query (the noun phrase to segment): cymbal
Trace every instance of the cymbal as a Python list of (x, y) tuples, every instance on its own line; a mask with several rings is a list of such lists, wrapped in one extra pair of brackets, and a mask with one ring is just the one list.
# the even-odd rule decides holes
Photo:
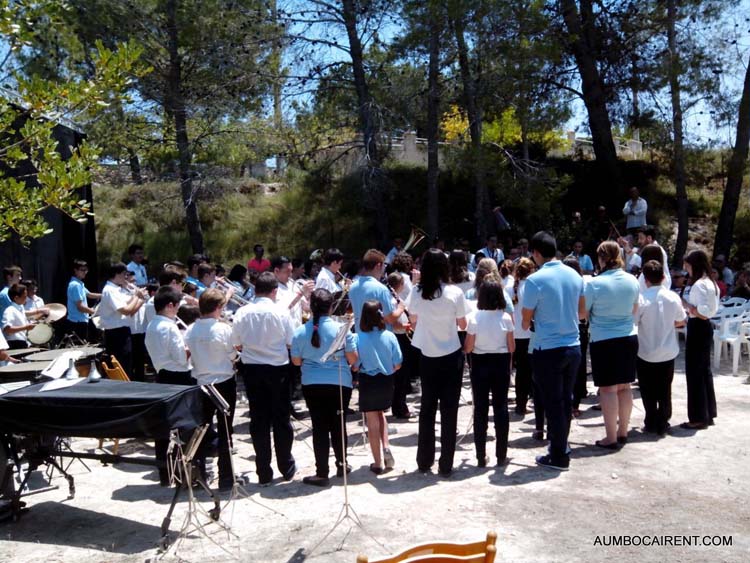
[(5, 350), (7, 354), (12, 357), (18, 358), (42, 351), (44, 349), (37, 347), (28, 347), (30, 348), (14, 349)]
[(54, 322), (59, 320), (63, 318), (67, 313), (67, 309), (65, 305), (58, 303), (49, 303), (45, 305), (50, 311), (48, 316), (45, 320), (48, 322)]
[(88, 346), (79, 346), (81, 347), (61, 348), (36, 352), (27, 356), (26, 359), (32, 361), (51, 361), (61, 356), (67, 352), (78, 352), (80, 357), (88, 357), (96, 355), (104, 351), (103, 348)]

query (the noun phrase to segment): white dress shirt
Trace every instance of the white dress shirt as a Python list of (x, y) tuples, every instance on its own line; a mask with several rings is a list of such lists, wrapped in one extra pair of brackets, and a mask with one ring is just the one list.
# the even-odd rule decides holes
[(152, 296), (144, 305), (142, 308), (144, 312), (146, 327), (156, 315), (154, 303), (154, 297)]
[(413, 285), (411, 280), (411, 276), (407, 273), (401, 272), (401, 275), (403, 280), (403, 284), (398, 294), (401, 300), (405, 302), (408, 298), (413, 288)]
[(316, 279), (315, 288), (313, 289), (325, 289), (333, 293), (335, 293), (342, 290), (341, 286), (336, 282), (335, 274), (325, 267), (322, 267)]
[(482, 253), (485, 258), (490, 258), (494, 260), (498, 265), (504, 260), (504, 254), (501, 249), (497, 248), (493, 251), (486, 247), (485, 247), (477, 251), (477, 253)]
[(28, 343), (27, 331), (20, 331), (12, 333), (5, 332), (5, 327), (19, 327), (29, 324), (23, 306), (13, 302), (6, 308), (2, 315), (2, 327), (7, 341), (19, 341)]
[(24, 309), (28, 311), (29, 310), (40, 309), (38, 308), (44, 307), (45, 304), (43, 299), (37, 295), (32, 297), (28, 297), (24, 305)]
[(144, 287), (143, 286), (147, 285), (148, 281), (147, 271), (145, 265), (141, 264), (138, 264), (132, 261), (127, 264), (126, 268), (134, 274), (135, 278), (134, 283), (138, 286)]
[(638, 330), (638, 357), (646, 362), (657, 363), (673, 360), (679, 353), (679, 346), (674, 323), (685, 319), (686, 315), (679, 297), (673, 292), (662, 286), (653, 286), (648, 288), (639, 296), (639, 305), (634, 319)]
[(410, 314), (417, 317), (417, 321), (412, 341), (412, 345), (417, 348), (427, 357), (441, 357), (451, 354), (460, 348), (456, 319), (465, 317), (471, 310), (460, 288), (454, 285), (447, 285), (441, 284), (442, 293), (440, 297), (429, 300), (423, 299), (419, 287), (415, 287), (412, 291), (406, 306)]
[(192, 377), (201, 385), (220, 383), (230, 379), (234, 376), (233, 360), (236, 356), (236, 352), (232, 343), (232, 326), (213, 318), (201, 318), (191, 325), (185, 335), (185, 342), (191, 352), (191, 358), (193, 365)]
[(704, 317), (709, 318), (714, 316), (718, 310), (719, 300), (719, 289), (709, 277), (704, 276), (692, 285), (688, 298), (688, 302), (696, 307), (699, 314)]
[(147, 320), (146, 315), (146, 307), (147, 303), (144, 303), (136, 312), (135, 314), (129, 317), (130, 323), (131, 334), (144, 334), (146, 330), (149, 320)]
[(517, 292), (518, 293), (517, 306), (515, 306), (513, 315), (514, 317), (514, 335), (515, 339), (530, 339), (532, 334), (530, 330), (524, 330), (522, 327), (522, 308), (521, 306), (526, 279), (519, 280)]
[(281, 307), (289, 311), (295, 329), (302, 324), (302, 304), (305, 298), (300, 297), (291, 309), (290, 305), (302, 291), (293, 280), (289, 279), (286, 284), (279, 283), (276, 298), (276, 303)]
[(162, 315), (155, 315), (148, 324), (146, 329), (145, 344), (153, 365), (156, 371), (165, 370), (179, 372), (190, 371), (190, 366), (183, 337), (174, 320)]
[(241, 308), (234, 317), (232, 329), (232, 341), (235, 346), (243, 346), (239, 357), (243, 364), (256, 364), (276, 366), (286, 365), (289, 361), (288, 349), (291, 345), (294, 334), (294, 325), (288, 311), (282, 306), (266, 297), (256, 298), (255, 302)]
[(628, 229), (640, 227), (646, 225), (647, 221), (646, 217), (648, 208), (646, 200), (640, 197), (634, 202), (630, 198), (625, 204), (623, 210), (623, 214), (627, 216), (626, 228)]
[(107, 281), (102, 291), (102, 295), (98, 311), (101, 322), (101, 329), (108, 330), (131, 326), (131, 322), (128, 316), (122, 314), (117, 310), (126, 306), (130, 300), (131, 296), (125, 289), (117, 285), (111, 281)]

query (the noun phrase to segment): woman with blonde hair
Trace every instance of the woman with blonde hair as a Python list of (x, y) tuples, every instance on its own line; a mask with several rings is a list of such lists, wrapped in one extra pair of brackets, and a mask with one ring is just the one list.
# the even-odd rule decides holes
[(589, 281), (584, 288), (585, 300), (581, 308), (580, 317), (588, 316), (590, 324), (590, 353), (594, 383), (599, 389), (606, 434), (605, 439), (596, 441), (596, 446), (614, 451), (627, 442), (627, 435), (633, 403), (631, 384), (635, 379), (638, 342), (633, 317), (638, 308), (639, 288), (637, 280), (623, 270), (623, 262), (618, 244), (613, 241), (605, 241), (599, 245), (596, 252), (601, 273)]

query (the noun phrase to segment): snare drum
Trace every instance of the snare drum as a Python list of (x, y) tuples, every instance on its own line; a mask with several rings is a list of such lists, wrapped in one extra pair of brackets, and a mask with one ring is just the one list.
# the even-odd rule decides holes
[(32, 329), (28, 331), (27, 336), (28, 340), (33, 344), (38, 346), (46, 344), (51, 341), (54, 335), (54, 331), (51, 325), (45, 322), (40, 322), (33, 327)]

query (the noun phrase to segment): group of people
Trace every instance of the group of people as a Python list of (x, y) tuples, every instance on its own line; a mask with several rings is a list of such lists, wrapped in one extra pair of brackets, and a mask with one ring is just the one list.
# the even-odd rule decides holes
[[(107, 353), (115, 357), (132, 379), (143, 380), (147, 363), (153, 367), (156, 383), (213, 385), (231, 407), (226, 417), (207, 401), (206, 419), (216, 418), (219, 488), (231, 488), (235, 481), (230, 456), (239, 374), (248, 398), (258, 483), (267, 484), (273, 480), (273, 456), (282, 479), (291, 481), (297, 470), (293, 453), (292, 396), (297, 378), (311, 418), (315, 471), (302, 482), (319, 487), (329, 484), (331, 447), (337, 477), (352, 469), (344, 462), (348, 436), (341, 420), (357, 387), (360, 411), (364, 413), (373, 460), (369, 468), (376, 475), (395, 467), (389, 443), (386, 411), (401, 419), (412, 417), (406, 399), (417, 376), (422, 387), (416, 460), (419, 471), (431, 471), (436, 461), (435, 435), (436, 413), (440, 410), (439, 474), (448, 476), (454, 468), (458, 412), (465, 366), (469, 368), (473, 400), (473, 434), (478, 466), (491, 463), (486, 447), (490, 405), (493, 411), (496, 465), (507, 464), (511, 375), (515, 369), (515, 412), (523, 417), (533, 397), (535, 440), (549, 439), (548, 453), (537, 458), (538, 465), (567, 471), (571, 457), (568, 440), (571, 418), (578, 415), (581, 399), (587, 396), (587, 350), (605, 424), (605, 433), (595, 446), (615, 451), (627, 443), (633, 399), (631, 385), (637, 377), (646, 414), (643, 431), (664, 435), (669, 428), (674, 360), (680, 352), (675, 329), (687, 323), (686, 370), (688, 389), (688, 429), (702, 429), (712, 424), (717, 414), (710, 363), (711, 324), (721, 296), (710, 260), (702, 250), (691, 251), (683, 264), (691, 282), (689, 291), (673, 292), (665, 250), (656, 243), (653, 228), (641, 226), (632, 238), (642, 245), (638, 251), (624, 238), (602, 241), (592, 261), (577, 240), (568, 255), (560, 253), (553, 235), (543, 231), (520, 243), (507, 261), (494, 236), (474, 255), (465, 246), (449, 252), (434, 245), (415, 260), (397, 240), (388, 255), (372, 248), (351, 268), (345, 268), (344, 254), (336, 248), (315, 252), (308, 264), (294, 263), (283, 255), (267, 260), (260, 244), (248, 266), (235, 265), (228, 275), (201, 255), (163, 265), (156, 283), (150, 283), (141, 246), (129, 247), (130, 263), (111, 263), (100, 295), (85, 288), (88, 264), (75, 260), (68, 288), (67, 330), (90, 342), (96, 317)], [(6, 286), (0, 294), (6, 348), (30, 327), (14, 320), (30, 298), (29, 284), (20, 283), (20, 269), (5, 267)], [(43, 302), (33, 301), (24, 318), (45, 312)], [(638, 278), (627, 266), (633, 252), (639, 257)], [(156, 443), (157, 458), (166, 460), (167, 442)], [(160, 481), (169, 483), (164, 469)]]

